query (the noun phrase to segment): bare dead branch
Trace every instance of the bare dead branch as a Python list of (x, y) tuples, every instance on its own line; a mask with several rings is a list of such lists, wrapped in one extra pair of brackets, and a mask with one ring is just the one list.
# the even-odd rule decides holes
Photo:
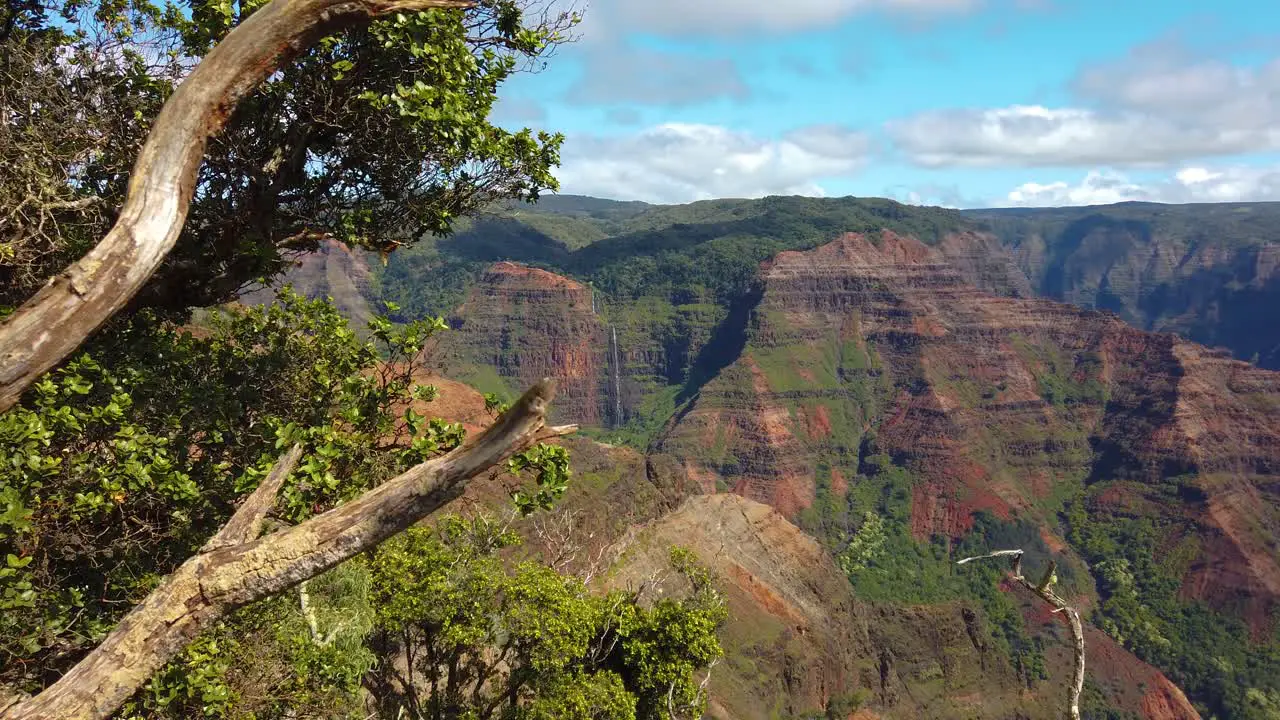
[(279, 458), (267, 476), (232, 517), (203, 547), (201, 552), (208, 552), (219, 548), (242, 544), (254, 539), (260, 534), (263, 520), (274, 504), (280, 488), (287, 477), (297, 465), (303, 451), (302, 444), (295, 444), (287, 453)]
[[(256, 539), (243, 538), (239, 544), (216, 546), (198, 553), (169, 575), (146, 599), (126, 615), (104, 642), (48, 689), (1, 712), (1, 720), (106, 718), (205, 628), (237, 608), (293, 587), (376, 545), (418, 521), (459, 495), (469, 480), (535, 443), (575, 431), (577, 426), (545, 427), (546, 411), (555, 391), (555, 382), (548, 377), (532, 387), (487, 430), (446, 455), (421, 464), (348, 503), (299, 524)], [(235, 516), (253, 517), (267, 502), (251, 497)], [(284, 470), (293, 449), (276, 467)], [(246, 532), (256, 523), (240, 521)], [(231, 539), (225, 528), (217, 536)]]
[(1019, 549), (998, 551), (985, 555), (967, 558), (957, 561), (958, 566), (972, 561), (1002, 557), (1011, 557), (1011, 570), (1010, 577), (1022, 586), (1029, 590), (1054, 607), (1054, 613), (1061, 613), (1066, 616), (1073, 644), (1073, 678), (1069, 689), (1067, 717), (1071, 720), (1080, 720), (1079, 699), (1083, 689), (1085, 674), (1085, 649), (1083, 628), (1079, 613), (1051, 589), (1051, 585), (1056, 581), (1056, 563), (1051, 560), (1040, 582), (1033, 584), (1024, 577), (1021, 570), (1021, 559), (1025, 551)]
[(133, 297), (171, 251), (184, 224), (195, 187), (197, 173), (208, 139), (222, 128), (238, 101), (290, 58), (328, 32), (391, 13), (440, 8), (465, 8), (474, 4), (466, 0), (272, 0), (231, 31), (203, 59), (165, 103), (131, 173), (127, 195), (115, 225), (94, 249), (53, 278), (0, 326), (0, 413), (10, 408), (35, 380), (62, 360)]
[(1019, 560), (1024, 553), (1024, 550), (1001, 550), (986, 555), (971, 557), (957, 561), (957, 565), (965, 564), (977, 560), (1008, 556), (1012, 556)]
[(319, 627), (319, 620), (311, 603), (308, 587), (309, 580), (304, 580), (298, 585), (298, 589), (300, 610), (307, 623), (312, 641), (321, 646), (326, 646), (332, 643), (339, 632), (345, 628), (344, 624), (336, 623), (327, 634), (321, 634)]

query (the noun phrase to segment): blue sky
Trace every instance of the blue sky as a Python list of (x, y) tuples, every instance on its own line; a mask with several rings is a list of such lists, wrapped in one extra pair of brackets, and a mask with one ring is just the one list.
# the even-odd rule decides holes
[[(908, 202), (960, 206), (1089, 204), (1141, 198), (1169, 202), (1280, 199), (1280, 3), (1256, 0), (846, 0), (596, 0), (586, 7), (576, 42), (559, 48), (542, 72), (518, 76), (505, 85), (495, 116), (506, 125), (546, 128), (567, 134), (560, 176), (563, 192), (659, 202), (782, 194), (889, 196)], [(547, 0), (552, 11), (569, 9), (568, 0)]]

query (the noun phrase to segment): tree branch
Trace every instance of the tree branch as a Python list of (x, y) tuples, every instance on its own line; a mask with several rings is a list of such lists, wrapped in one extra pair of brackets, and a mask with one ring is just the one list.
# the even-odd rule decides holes
[(69, 354), (134, 296), (172, 249), (182, 229), (195, 188), (197, 173), (208, 139), (223, 127), (237, 103), (275, 70), (324, 34), (390, 13), (418, 11), (433, 8), (465, 8), (475, 4), (467, 0), (273, 0), (238, 25), (209, 52), (163, 106), (131, 173), (127, 195), (115, 225), (94, 249), (52, 279), (0, 326), (0, 413), (12, 407), (26, 388)]
[(1063, 613), (1067, 619), (1073, 644), (1073, 678), (1069, 689), (1067, 717), (1073, 720), (1080, 720), (1079, 698), (1082, 692), (1085, 678), (1085, 649), (1083, 628), (1078, 611), (1068, 605), (1065, 600), (1052, 591), (1051, 586), (1056, 580), (1056, 563), (1051, 561), (1039, 583), (1032, 583), (1023, 576), (1021, 568), (1021, 561), (1024, 551), (1019, 549), (998, 551), (985, 555), (967, 558), (957, 561), (958, 566), (972, 561), (1002, 557), (1011, 557), (1011, 577), (1018, 583), (1035, 594), (1055, 608), (1054, 613)]
[[(296, 525), (253, 540), (243, 534), (256, 523), (237, 518), (252, 518), (267, 505), (261, 485), (231, 521), (245, 529), (238, 545), (216, 545), (187, 560), (121, 621), (106, 640), (47, 690), (0, 713), (0, 719), (37, 718), (107, 718), (200, 632), (236, 609), (299, 584), (376, 545), (418, 521), (461, 494), (467, 481), (535, 443), (576, 431), (576, 426), (545, 427), (546, 412), (556, 387), (549, 377), (535, 385), (488, 429), (446, 455), (421, 464), (348, 503)], [(276, 465), (282, 471), (296, 447)], [(233, 534), (224, 529), (215, 536), (230, 541)]]
[(275, 502), (276, 497), (284, 481), (297, 465), (302, 453), (302, 444), (295, 444), (286, 454), (279, 458), (267, 476), (226, 524), (202, 547), (201, 552), (208, 552), (219, 548), (242, 544), (256, 538), (260, 534), (263, 521)]

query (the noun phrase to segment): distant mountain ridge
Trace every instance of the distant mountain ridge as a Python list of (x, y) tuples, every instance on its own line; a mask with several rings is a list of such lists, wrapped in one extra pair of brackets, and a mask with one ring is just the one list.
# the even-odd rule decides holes
[(1280, 203), (1167, 205), (1138, 203), (1066, 208), (1020, 208), (960, 211), (910, 206), (879, 198), (770, 197), (757, 200), (713, 200), (667, 206), (551, 194), (535, 205), (507, 205), (489, 216), (466, 224), (455, 237), (397, 253), (380, 279), (379, 298), (395, 300), (410, 313), (446, 313), (456, 306), (472, 280), (490, 263), (502, 260), (522, 262), (588, 281), (606, 294), (633, 297), (652, 293), (659, 284), (725, 300), (742, 292), (754, 275), (754, 266), (779, 251), (809, 249), (847, 232), (901, 231), (931, 244), (950, 233), (967, 230), (992, 234), (1025, 276), (1025, 286), (1037, 295), (1113, 312), (1140, 329), (1175, 332), (1204, 345), (1228, 347), (1235, 357), (1280, 370)]
[(965, 211), (965, 215), (992, 231), (1015, 256), (1041, 296), (1112, 311), (1141, 329), (1175, 332), (1203, 344), (1228, 347), (1235, 356), (1274, 369), (1280, 368), (1280, 203), (1242, 203), (1167, 205), (1148, 203), (1123, 203), (1115, 205), (1057, 209), (1047, 208)]

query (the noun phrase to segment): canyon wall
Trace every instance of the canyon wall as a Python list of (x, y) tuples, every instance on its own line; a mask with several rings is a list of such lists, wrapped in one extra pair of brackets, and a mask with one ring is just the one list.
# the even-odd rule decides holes
[(450, 374), (470, 381), (482, 390), (502, 392), (512, 398), (544, 376), (554, 377), (561, 383), (553, 416), (557, 421), (602, 425), (609, 421), (614, 393), (611, 382), (610, 333), (593, 308), (592, 289), (578, 282), (547, 271), (502, 261), (489, 267), (472, 287), (463, 305), (457, 309), (450, 320), (454, 330), (443, 335), (435, 353)]
[[(1050, 543), (1065, 544), (1056, 519), (1065, 499), (1089, 488), (1088, 504), (1097, 511), (1120, 512), (1139, 497), (1164, 519), (1172, 542), (1182, 535), (1202, 539), (1201, 559), (1189, 563), (1183, 594), (1245, 618), (1262, 633), (1280, 596), (1280, 377), (1174, 336), (1138, 331), (1112, 314), (1026, 297), (1028, 287), (988, 235), (957, 232), (932, 247), (894, 233), (846, 236), (811, 251), (783, 251), (762, 266), (757, 288), (737, 315), (725, 310), (694, 318), (699, 340), (672, 352), (670, 308), (640, 301), (608, 308), (586, 285), (549, 272), (506, 262), (492, 265), (472, 288), (444, 348), (466, 368), (492, 367), (511, 393), (548, 374), (563, 382), (556, 419), (600, 426), (625, 424), (658, 391), (684, 377), (685, 400), (652, 443), (649, 470), (669, 486), (701, 492), (730, 491), (773, 506), (792, 519), (813, 505), (820, 492), (847, 494), (849, 482), (867, 472), (868, 455), (885, 454), (912, 473), (910, 524), (917, 538), (963, 538), (981, 511), (1002, 519), (1027, 518), (1043, 526)], [(1186, 488), (1172, 500), (1151, 501), (1173, 477)], [(699, 385), (693, 373), (710, 368), (710, 378)]]
[(1277, 203), (1231, 203), (1170, 206), (1141, 203), (1084, 208), (1046, 208), (1030, 210), (974, 210), (963, 213), (991, 229), (1011, 251), (1039, 294), (1085, 307), (1111, 310), (1140, 329), (1174, 332), (1202, 344), (1229, 347), (1236, 357), (1280, 370), (1280, 243), (1275, 236)]
[[(745, 331), (749, 337), (740, 356), (705, 385), (655, 444), (656, 467), (705, 492), (727, 490), (767, 503), (792, 518), (814, 503), (823, 474), (836, 492), (847, 492), (849, 479), (866, 472), (868, 453), (885, 453), (913, 474), (911, 525), (918, 538), (965, 536), (981, 510), (1003, 519), (1028, 517), (1054, 534), (1063, 500), (1093, 487), (1092, 508), (1145, 497), (1144, 509), (1174, 536), (1200, 537), (1203, 547), (1190, 564), (1183, 594), (1245, 618), (1262, 633), (1280, 600), (1280, 376), (1167, 334), (1140, 332), (1111, 315), (1048, 301), (994, 296), (975, 288), (939, 250), (888, 232), (879, 237), (852, 234), (809, 252), (782, 252), (762, 268), (762, 295)], [(1183, 484), (1180, 496), (1152, 501), (1171, 481)]]

